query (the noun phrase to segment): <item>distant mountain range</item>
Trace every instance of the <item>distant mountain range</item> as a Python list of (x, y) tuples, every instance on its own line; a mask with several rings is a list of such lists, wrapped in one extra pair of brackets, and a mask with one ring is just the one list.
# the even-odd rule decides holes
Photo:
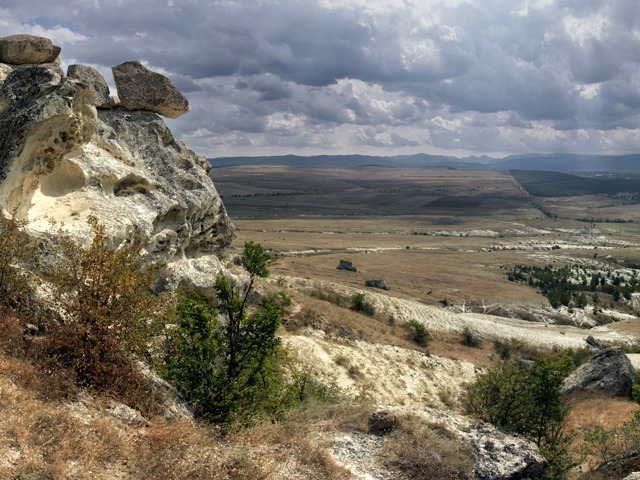
[(470, 170), (513, 170), (538, 170), (568, 172), (640, 172), (640, 154), (620, 155), (584, 155), (556, 153), (552, 154), (536, 154), (514, 155), (501, 158), (471, 156), (463, 158), (448, 156), (421, 154), (390, 156), (344, 155), (299, 156), (295, 155), (251, 157), (221, 157), (208, 159), (213, 167), (274, 164), (318, 168), (352, 168), (364, 166), (407, 167), (445, 167)]

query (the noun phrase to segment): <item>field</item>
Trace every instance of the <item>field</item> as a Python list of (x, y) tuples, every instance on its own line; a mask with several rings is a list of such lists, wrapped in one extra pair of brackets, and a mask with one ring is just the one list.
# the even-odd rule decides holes
[[(596, 251), (615, 259), (640, 263), (638, 223), (592, 223), (574, 220), (586, 217), (637, 218), (637, 206), (625, 200), (601, 195), (536, 199), (530, 196), (508, 172), (464, 171), (443, 168), (399, 169), (376, 167), (349, 169), (311, 169), (277, 166), (244, 166), (213, 169), (212, 177), (237, 228), (239, 246), (249, 239), (261, 243), (279, 258), (272, 267), (273, 276), (300, 276), (362, 288), (366, 279), (382, 279), (389, 285), (393, 296), (414, 299), (429, 305), (485, 306), (497, 302), (516, 305), (546, 304), (546, 299), (533, 289), (507, 280), (506, 269), (514, 264), (541, 265), (592, 261)], [(358, 272), (336, 270), (339, 260), (351, 260)], [(540, 206), (553, 212), (551, 219), (541, 211)]]
[(543, 197), (574, 196), (578, 195), (601, 194), (615, 195), (623, 192), (632, 195), (637, 200), (640, 189), (640, 180), (627, 175), (621, 175), (579, 176), (560, 172), (525, 170), (513, 170), (509, 173), (532, 195)]

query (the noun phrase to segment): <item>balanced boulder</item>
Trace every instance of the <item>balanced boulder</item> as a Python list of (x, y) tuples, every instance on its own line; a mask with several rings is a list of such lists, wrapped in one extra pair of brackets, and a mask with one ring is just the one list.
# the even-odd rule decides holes
[(50, 39), (26, 34), (18, 34), (0, 38), (0, 63), (15, 64), (13, 65), (30, 64), (59, 63), (60, 46), (55, 46)]
[(564, 382), (559, 392), (564, 395), (583, 390), (603, 390), (615, 396), (629, 396), (635, 375), (635, 369), (620, 346), (601, 351), (597, 354), (587, 363), (583, 365), (570, 375)]
[(111, 97), (109, 88), (105, 79), (99, 72), (90, 66), (80, 65), (75, 64), (68, 67), (67, 74), (68, 78), (76, 79), (85, 84), (91, 91), (93, 99), (92, 104), (98, 108), (108, 108), (113, 106), (114, 102)]
[(139, 62), (133, 61), (124, 63), (112, 68), (113, 74), (121, 105), (129, 110), (145, 110), (155, 112), (169, 118), (176, 118), (188, 112), (189, 108), (188, 100), (177, 89), (167, 77), (146, 68)]

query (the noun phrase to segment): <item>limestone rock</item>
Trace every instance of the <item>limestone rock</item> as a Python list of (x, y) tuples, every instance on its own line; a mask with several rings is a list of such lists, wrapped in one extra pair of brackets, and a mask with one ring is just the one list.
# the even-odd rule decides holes
[(623, 479), (625, 480), (640, 480), (640, 472), (634, 472)]
[(393, 431), (396, 426), (397, 421), (396, 416), (392, 413), (388, 411), (384, 410), (385, 411), (378, 411), (371, 414), (368, 420), (369, 432), (378, 435), (385, 435)]
[(93, 100), (92, 104), (98, 108), (109, 108), (114, 106), (114, 102), (111, 97), (108, 85), (103, 76), (96, 70), (89, 66), (75, 64), (68, 67), (67, 76), (70, 78), (76, 79), (88, 86), (93, 96)]
[(628, 396), (635, 377), (635, 369), (620, 346), (601, 351), (597, 354), (587, 363), (583, 365), (570, 375), (564, 382), (559, 393), (565, 395), (581, 390), (603, 390), (616, 396)]
[(519, 435), (506, 433), (485, 422), (472, 423), (468, 418), (438, 410), (429, 410), (429, 416), (435, 421), (443, 423), (464, 442), (473, 446), (475, 461), (473, 472), (473, 477), (482, 480), (510, 480), (539, 477), (544, 473), (547, 467), (547, 462), (538, 452), (538, 448), (534, 443)]
[(473, 427), (467, 435), (473, 444), (476, 456), (476, 463), (474, 467), (474, 475), (481, 480), (508, 480), (526, 478), (536, 478), (542, 475), (547, 467), (547, 462), (539, 455), (535, 445), (523, 437), (502, 432), (489, 424), (481, 422)]
[(169, 118), (175, 118), (188, 112), (189, 108), (188, 101), (174, 86), (169, 79), (159, 73), (153, 72), (136, 61), (124, 63), (112, 68), (120, 102), (124, 107), (130, 110), (145, 110), (155, 112)]
[(0, 38), (0, 62), (15, 65), (32, 64), (53, 63), (57, 61), (61, 50), (59, 46), (53, 45), (51, 40), (46, 38), (30, 35), (20, 34)]
[(355, 272), (357, 271), (356, 267), (352, 264), (352, 262), (344, 260), (340, 260), (338, 265), (336, 268), (339, 270), (343, 270)]
[(366, 280), (365, 282), (365, 286), (385, 290), (390, 290), (390, 287), (383, 280), (377, 279), (373, 279), (371, 280)]
[(145, 258), (168, 266), (175, 275), (173, 286), (186, 285), (194, 288), (211, 289), (216, 272), (226, 273), (220, 260), (234, 236), (234, 228), (204, 165), (208, 162), (177, 141), (157, 114), (146, 111), (130, 112), (122, 108), (95, 110), (89, 88), (84, 82), (66, 77), (60, 68), (49, 64), (19, 66), (0, 70), (0, 206), (26, 222), (30, 231), (49, 231), (51, 219), (60, 224), (80, 241), (88, 244), (91, 233), (86, 217), (93, 214), (105, 226), (114, 247), (137, 240), (146, 241)]

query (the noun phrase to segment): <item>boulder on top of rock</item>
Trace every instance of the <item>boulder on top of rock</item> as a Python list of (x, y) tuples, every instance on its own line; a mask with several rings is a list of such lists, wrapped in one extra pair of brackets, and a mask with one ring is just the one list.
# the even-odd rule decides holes
[(89, 66), (75, 64), (68, 67), (67, 76), (70, 78), (76, 79), (88, 86), (92, 94), (93, 98), (92, 104), (99, 108), (108, 108), (113, 106), (114, 102), (110, 95), (110, 91), (106, 81), (102, 75), (96, 70)]
[(61, 48), (52, 44), (51, 40), (47, 38), (24, 34), (18, 34), (0, 38), (0, 62), (14, 65), (31, 64), (58, 63)]
[(339, 270), (343, 270), (356, 272), (357, 271), (356, 267), (352, 264), (352, 262), (344, 260), (339, 260), (339, 264), (336, 268)]
[(582, 390), (602, 390), (616, 396), (629, 396), (635, 375), (635, 369), (621, 347), (614, 347), (602, 351), (595, 355), (590, 361), (573, 372), (564, 382), (560, 390), (562, 396)]
[(188, 112), (189, 108), (188, 100), (177, 89), (167, 77), (146, 68), (139, 62), (133, 61), (124, 63), (112, 68), (113, 74), (121, 105), (130, 110), (145, 110), (155, 112), (169, 118), (176, 118)]
[(383, 280), (377, 279), (373, 279), (371, 280), (366, 280), (365, 282), (365, 286), (370, 287), (376, 288), (384, 290), (390, 290), (390, 287)]

